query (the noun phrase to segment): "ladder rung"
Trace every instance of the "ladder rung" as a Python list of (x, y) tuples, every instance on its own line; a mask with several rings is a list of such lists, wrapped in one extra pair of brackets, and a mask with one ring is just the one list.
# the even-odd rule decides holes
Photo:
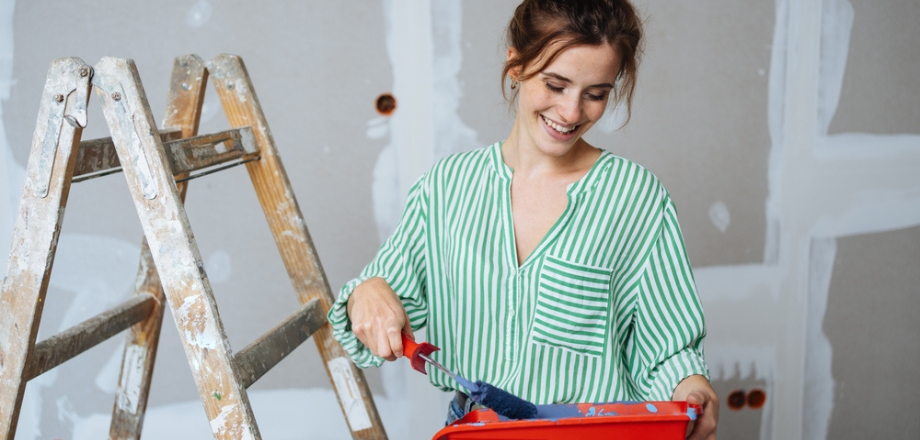
[[(73, 181), (76, 182), (121, 171), (120, 162), (111, 137), (107, 137), (92, 140), (82, 141), (79, 148), (77, 161), (73, 176)], [(177, 130), (160, 131), (161, 142), (167, 142), (181, 138), (181, 131)]]
[[(161, 133), (161, 137), (172, 174), (176, 176), (238, 160), (251, 160), (258, 157), (250, 127), (242, 127), (211, 134), (182, 139), (176, 139), (180, 132), (174, 131)], [(78, 182), (122, 171), (111, 137), (81, 142), (78, 161), (74, 174), (73, 182)], [(187, 180), (194, 176), (183, 179)]]
[(148, 317), (156, 305), (157, 301), (153, 296), (146, 294), (134, 296), (120, 305), (46, 339), (35, 345), (31, 359), (24, 374), (26, 380), (30, 380), (54, 368)]
[(179, 175), (226, 163), (234, 160), (243, 159), (257, 154), (253, 139), (251, 127), (242, 127), (212, 134), (171, 141), (164, 144), (173, 175)]
[(321, 307), (318, 299), (313, 299), (305, 304), (296, 312), (261, 337), (244, 348), (234, 356), (234, 363), (237, 369), (241, 383), (247, 388), (258, 380), (314, 333), (318, 329), (327, 323), (327, 318)]

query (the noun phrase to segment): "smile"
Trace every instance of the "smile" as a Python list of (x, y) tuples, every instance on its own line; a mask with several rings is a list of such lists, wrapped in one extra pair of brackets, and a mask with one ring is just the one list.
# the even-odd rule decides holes
[(572, 125), (566, 126), (558, 124), (554, 122), (542, 115), (540, 115), (545, 123), (556, 131), (562, 134), (567, 134), (573, 131), (579, 127), (579, 125)]

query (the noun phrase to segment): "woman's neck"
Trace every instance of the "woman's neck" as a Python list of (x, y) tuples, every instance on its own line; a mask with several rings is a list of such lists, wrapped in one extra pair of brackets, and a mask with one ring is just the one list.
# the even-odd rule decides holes
[(553, 177), (558, 177), (570, 175), (577, 175), (576, 180), (585, 174), (597, 160), (600, 155), (600, 150), (592, 146), (580, 137), (570, 150), (560, 155), (554, 155), (546, 153), (534, 145), (530, 139), (523, 139), (515, 129), (511, 133), (502, 145), (502, 157), (505, 163), (520, 177), (532, 176)]

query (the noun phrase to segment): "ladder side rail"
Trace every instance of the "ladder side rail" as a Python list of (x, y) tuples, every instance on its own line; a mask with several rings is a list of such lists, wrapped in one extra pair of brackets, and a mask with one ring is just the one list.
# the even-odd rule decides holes
[[(127, 333), (109, 435), (112, 440), (136, 440), (140, 438), (147, 406), (166, 303), (166, 297), (146, 237), (142, 237), (141, 250), (136, 286), (136, 295), (149, 294), (158, 299), (157, 307), (148, 319), (132, 327)], [(207, 82), (207, 72), (203, 60), (196, 55), (187, 55), (174, 58), (162, 132), (176, 133), (175, 138), (188, 138), (197, 135)], [(184, 203), (188, 183), (177, 183), (178, 198)]]
[[(207, 63), (211, 79), (219, 96), (230, 127), (251, 126), (261, 159), (245, 164), (290, 278), (302, 304), (315, 298), (320, 301), (324, 314), (328, 311), (335, 299), (327, 280), (285, 170), (279, 156), (266, 120), (243, 62), (238, 56), (224, 54)], [(331, 326), (325, 324), (313, 336), (353, 437), (357, 439), (385, 439), (386, 435), (363, 372), (354, 365), (347, 353), (333, 337)]]
[(103, 112), (110, 129), (168, 303), (172, 311), (201, 399), (215, 438), (220, 440), (241, 439), (261, 439), (245, 388), (233, 370), (231, 350), (219, 317), (212, 290), (173, 177), (135, 65), (132, 60), (105, 57), (96, 65), (93, 83), (103, 102)]
[(66, 203), (76, 157), (73, 153), (85, 127), (91, 69), (79, 58), (61, 58), (51, 62), (42, 96), (26, 172), (26, 180), (15, 225), (7, 272), (0, 291), (0, 302), (4, 311), (0, 315), (0, 440), (14, 439), (27, 380), (25, 376), (35, 344)]

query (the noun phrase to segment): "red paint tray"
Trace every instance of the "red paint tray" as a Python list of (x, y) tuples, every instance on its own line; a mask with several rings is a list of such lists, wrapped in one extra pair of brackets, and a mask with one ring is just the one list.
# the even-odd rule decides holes
[(502, 417), (488, 409), (475, 410), (438, 432), (432, 440), (488, 439), (493, 440), (558, 440), (608, 438), (646, 439), (663, 440), (671, 439), (680, 440), (685, 438), (688, 423), (700, 413), (700, 407), (686, 402), (654, 401), (650, 402), (620, 402), (596, 404), (587, 403), (577, 404), (537, 405), (539, 417), (535, 419), (513, 420)]

